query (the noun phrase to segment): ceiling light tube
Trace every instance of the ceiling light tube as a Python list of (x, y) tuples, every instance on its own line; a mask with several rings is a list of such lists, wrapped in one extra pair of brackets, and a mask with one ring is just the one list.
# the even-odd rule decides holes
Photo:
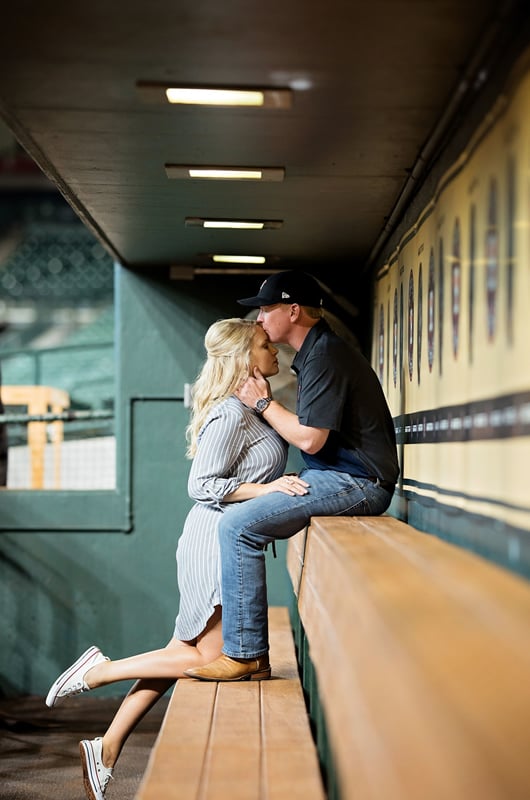
[(208, 220), (204, 220), (203, 228), (222, 229), (258, 230), (262, 230), (264, 227), (264, 222), (250, 222), (236, 221)]
[(264, 264), (267, 259), (263, 256), (235, 255), (221, 255), (217, 254), (212, 256), (212, 260), (216, 263), (236, 263), (259, 264)]
[(262, 171), (256, 169), (252, 170), (248, 169), (244, 170), (204, 169), (199, 169), (189, 168), (189, 178), (219, 179), (256, 180), (261, 180), (263, 176)]
[(259, 275), (271, 276), (271, 267), (252, 267), (242, 265), (244, 266), (221, 267), (217, 266), (207, 267), (198, 267), (194, 270), (196, 275)]
[(234, 167), (187, 165), (165, 164), (165, 168), (166, 174), (169, 179), (199, 179), (222, 180), (244, 180), (267, 181), (283, 181), (286, 169), (278, 167)]
[(154, 103), (169, 103), (173, 105), (203, 105), (223, 107), (235, 107), (239, 106), (248, 107), (289, 109), (292, 105), (292, 90), (287, 88), (240, 87), (198, 86), (189, 86), (157, 82), (137, 81), (136, 85), (139, 95), (145, 102)]
[(169, 103), (176, 104), (214, 105), (223, 106), (254, 106), (258, 107), (263, 106), (264, 100), (264, 95), (262, 91), (231, 90), (225, 89), (178, 88), (170, 88), (166, 88), (166, 95)]
[(190, 227), (200, 227), (214, 229), (262, 230), (267, 229), (280, 229), (283, 225), (283, 220), (247, 220), (225, 219), (211, 219), (192, 217), (185, 217), (185, 226)]

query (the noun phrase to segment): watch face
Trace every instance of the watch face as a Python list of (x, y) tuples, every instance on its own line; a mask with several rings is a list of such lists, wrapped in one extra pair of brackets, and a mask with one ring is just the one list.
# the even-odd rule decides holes
[(268, 406), (270, 402), (270, 398), (259, 398), (256, 402), (255, 409), (260, 413), (262, 413)]

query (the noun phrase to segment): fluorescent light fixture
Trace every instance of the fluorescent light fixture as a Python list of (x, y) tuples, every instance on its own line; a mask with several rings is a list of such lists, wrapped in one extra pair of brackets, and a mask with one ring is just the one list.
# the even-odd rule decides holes
[(267, 229), (280, 229), (283, 225), (283, 220), (246, 220), (224, 219), (211, 219), (191, 217), (185, 217), (185, 225), (188, 227), (200, 227), (212, 229), (260, 230)]
[(263, 256), (237, 255), (216, 255), (212, 255), (212, 260), (216, 263), (234, 263), (257, 264), (264, 264), (267, 259)]
[(227, 106), (263, 106), (264, 102), (264, 95), (262, 91), (229, 90), (223, 89), (167, 88), (166, 95), (169, 103), (176, 104), (214, 105)]
[(220, 267), (214, 266), (212, 267), (200, 267), (196, 269), (195, 274), (200, 275), (262, 275), (270, 276), (272, 270), (268, 267), (250, 267), (246, 266), (238, 267)]
[(195, 276), (202, 275), (262, 275), (269, 276), (273, 273), (270, 267), (250, 267), (246, 266), (220, 267), (216, 266), (206, 267), (195, 267), (183, 265), (171, 265), (169, 272), (169, 276), (171, 280), (193, 280)]
[(142, 81), (136, 83), (138, 93), (144, 101), (152, 103), (166, 103), (183, 105), (202, 105), (226, 107), (251, 107), (289, 109), (292, 105), (292, 89), (286, 88), (241, 87), (194, 86)]
[(234, 179), (243, 180), (247, 179), (252, 180), (262, 180), (262, 171), (258, 170), (246, 170), (198, 169), (191, 168), (189, 171), (190, 178), (223, 179)]
[(258, 230), (262, 230), (264, 227), (264, 222), (253, 222), (233, 221), (211, 220), (204, 220), (203, 228), (222, 229)]
[(234, 167), (212, 166), (186, 165), (165, 164), (165, 168), (166, 174), (169, 179), (199, 179), (222, 180), (243, 180), (266, 181), (283, 181), (286, 169), (277, 167), (272, 168), (268, 167)]

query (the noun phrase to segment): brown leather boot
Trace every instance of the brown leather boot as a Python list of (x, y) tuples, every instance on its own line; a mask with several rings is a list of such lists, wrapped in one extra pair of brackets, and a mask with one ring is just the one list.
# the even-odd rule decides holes
[(239, 661), (223, 654), (212, 662), (201, 667), (191, 668), (185, 671), (185, 675), (189, 677), (205, 681), (233, 681), (256, 680), (265, 680), (270, 678), (271, 672), (268, 656), (264, 655), (257, 658)]

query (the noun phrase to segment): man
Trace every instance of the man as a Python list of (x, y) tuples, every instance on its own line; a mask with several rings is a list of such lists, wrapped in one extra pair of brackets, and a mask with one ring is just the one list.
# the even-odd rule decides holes
[(318, 282), (310, 275), (296, 271), (284, 271), (273, 275), (263, 282), (256, 296), (239, 300), (243, 306), (259, 308), (258, 319), (272, 342), (289, 344), (296, 352), (292, 367), (297, 376), (296, 413), (289, 411), (272, 397), (269, 384), (256, 369), (238, 392), (239, 399), (258, 413), (291, 444), (299, 448), (306, 466), (300, 476), (309, 485), (306, 495), (273, 493), (228, 507), (219, 521), (222, 581), (223, 654), (208, 665), (185, 671), (189, 677), (213, 681), (259, 680), (270, 677), (266, 581), (264, 548), (276, 539), (286, 539), (305, 527), (313, 516), (379, 515), (389, 507), (399, 472), (394, 426), (379, 380), (366, 358), (336, 335), (322, 317), (322, 294)]

